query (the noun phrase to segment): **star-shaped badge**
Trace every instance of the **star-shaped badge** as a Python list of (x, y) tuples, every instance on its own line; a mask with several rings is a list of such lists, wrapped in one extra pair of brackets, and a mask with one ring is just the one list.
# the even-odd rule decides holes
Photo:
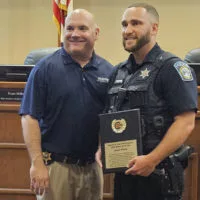
[(43, 153), (43, 159), (46, 165), (49, 163), (47, 162), (52, 160), (51, 157), (51, 153), (47, 152), (43, 152), (42, 155)]
[(140, 76), (144, 79), (144, 78), (149, 76), (149, 72), (151, 71), (146, 68), (145, 70), (141, 70), (141, 72)]

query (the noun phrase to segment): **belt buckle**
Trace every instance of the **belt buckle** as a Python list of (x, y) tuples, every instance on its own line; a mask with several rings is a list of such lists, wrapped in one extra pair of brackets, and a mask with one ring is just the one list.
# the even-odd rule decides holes
[(43, 159), (45, 163), (45, 165), (48, 165), (48, 161), (51, 161), (52, 160), (51, 155), (51, 153), (47, 152), (42, 152)]

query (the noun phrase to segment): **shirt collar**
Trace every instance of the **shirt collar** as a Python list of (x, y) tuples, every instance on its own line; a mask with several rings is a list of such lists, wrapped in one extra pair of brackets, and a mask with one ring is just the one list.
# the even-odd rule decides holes
[[(98, 56), (97, 56), (95, 52), (93, 52), (92, 57), (88, 64), (87, 64), (84, 66), (88, 68), (90, 67), (97, 68), (100, 62), (100, 60)], [(65, 65), (66, 64), (76, 63), (70, 55), (71, 54), (68, 54), (64, 48), (63, 46), (61, 49), (61, 54), (63, 57)]]
[(153, 63), (158, 55), (162, 52), (160, 51), (164, 51), (159, 47), (160, 46), (156, 43), (154, 46), (146, 56), (143, 62), (144, 63), (142, 63), (138, 65), (135, 60), (134, 56), (131, 54), (130, 54), (128, 59), (122, 67), (125, 66), (127, 67), (130, 73), (134, 71), (142, 65), (146, 63)]
[(154, 62), (155, 60), (158, 56), (163, 50), (161, 50), (161, 49), (157, 43), (154, 45), (154, 46), (146, 56), (143, 62), (144, 63), (150, 62)]

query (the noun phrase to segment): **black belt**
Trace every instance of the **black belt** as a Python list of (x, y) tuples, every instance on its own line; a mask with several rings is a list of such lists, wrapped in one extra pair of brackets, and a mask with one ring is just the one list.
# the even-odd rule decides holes
[(43, 159), (46, 165), (48, 165), (55, 161), (58, 162), (66, 164), (75, 164), (81, 166), (85, 166), (93, 163), (95, 160), (94, 158), (82, 159), (69, 156), (61, 154), (52, 153), (48, 152), (43, 152)]

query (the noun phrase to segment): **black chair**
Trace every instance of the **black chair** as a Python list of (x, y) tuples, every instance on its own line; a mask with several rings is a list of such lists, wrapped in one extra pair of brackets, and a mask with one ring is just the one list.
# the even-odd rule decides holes
[(189, 51), (186, 55), (184, 59), (187, 63), (200, 63), (200, 48), (195, 48), (197, 49), (193, 49)]
[(184, 62), (185, 60), (188, 64), (194, 71), (196, 75), (197, 79), (197, 84), (200, 85), (200, 48), (195, 48), (197, 49), (193, 49), (187, 53), (184, 59)]

